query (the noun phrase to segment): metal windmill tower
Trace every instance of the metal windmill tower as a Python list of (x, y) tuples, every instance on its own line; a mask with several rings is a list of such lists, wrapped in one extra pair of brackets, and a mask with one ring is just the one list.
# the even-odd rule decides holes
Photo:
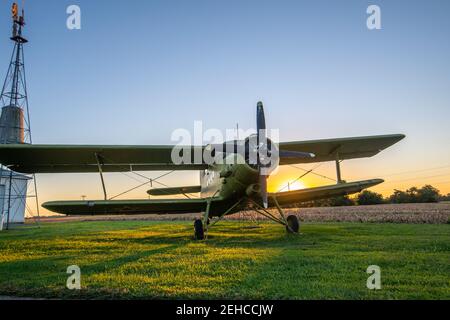
[(27, 90), (25, 73), (24, 52), (23, 47), (28, 41), (22, 34), (25, 24), (24, 10), (19, 16), (19, 9), (15, 2), (12, 7), (12, 14), (13, 24), (11, 40), (13, 41), (14, 47), (6, 77), (3, 86), (0, 99), (2, 109), (0, 121), (0, 144), (6, 144), (31, 143), (30, 117), (29, 116)]
[[(10, 38), (13, 42), (14, 46), (9, 66), (2, 89), (0, 99), (1, 114), (0, 119), (0, 144), (19, 144), (32, 143), (30, 120), (24, 58), (24, 46), (28, 41), (23, 35), (23, 30), (25, 26), (25, 16), (23, 8), (20, 15), (17, 3), (13, 3), (12, 8), (12, 34)], [(0, 210), (1, 219), (0, 224), (0, 231), (3, 226), (6, 211), (7, 218), (6, 227), (8, 228), (10, 219), (18, 213), (12, 211), (18, 208), (24, 208), (19, 210), (29, 209), (26, 203), (28, 197), (32, 197), (36, 198), (37, 212), (39, 218), (39, 211), (36, 182), (34, 175), (34, 195), (28, 195), (27, 188), (20, 190), (16, 190), (15, 178), (20, 174), (15, 173), (0, 164), (0, 187), (3, 182), (3, 187), (9, 191), (3, 193), (3, 206)], [(18, 215), (24, 215), (24, 211)]]

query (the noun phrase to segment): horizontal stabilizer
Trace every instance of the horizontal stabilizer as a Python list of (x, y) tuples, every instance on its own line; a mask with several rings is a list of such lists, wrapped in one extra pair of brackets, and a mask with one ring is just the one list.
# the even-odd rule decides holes
[(157, 188), (151, 189), (147, 191), (148, 194), (154, 196), (162, 196), (175, 195), (184, 194), (197, 193), (201, 192), (201, 186), (185, 186), (183, 187), (163, 188)]

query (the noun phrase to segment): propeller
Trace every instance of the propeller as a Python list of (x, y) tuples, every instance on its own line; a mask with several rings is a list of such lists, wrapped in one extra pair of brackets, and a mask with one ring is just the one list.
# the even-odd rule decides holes
[[(267, 137), (267, 132), (263, 102), (257, 102), (257, 109), (256, 121), (257, 127), (257, 134), (249, 137), (245, 141), (246, 162), (257, 170), (259, 174), (259, 183), (261, 192), (261, 196), (264, 208), (268, 208), (268, 203), (267, 180), (274, 166), (278, 165), (279, 158), (312, 158), (316, 157), (313, 153), (305, 152), (282, 150), (278, 150), (277, 146)], [(225, 154), (233, 154), (238, 153), (238, 149), (237, 145), (240, 141), (233, 141), (231, 142), (227, 142), (221, 145), (212, 145), (212, 155), (215, 156), (216, 149)]]
[[(257, 143), (258, 147), (257, 154), (257, 165), (259, 173), (259, 181), (261, 193), (261, 196), (264, 208), (268, 208), (268, 203), (267, 180), (270, 174), (265, 169), (271, 167), (270, 159), (272, 155), (272, 151), (274, 150), (271, 140), (267, 138), (267, 131), (264, 110), (263, 103), (258, 101), (257, 106)], [(311, 153), (305, 152), (291, 151), (275, 150), (279, 153), (278, 155), (279, 157), (288, 158), (312, 158), (316, 156)], [(267, 156), (269, 161), (268, 163), (266, 158)]]
[(269, 151), (268, 146), (266, 124), (263, 103), (258, 101), (257, 106), (257, 143), (258, 147), (257, 158), (257, 164), (259, 175), (259, 181), (261, 193), (261, 196), (264, 208), (268, 208), (267, 180), (268, 176), (262, 172), (266, 165), (262, 163), (262, 158), (261, 151), (265, 151), (267, 156)]

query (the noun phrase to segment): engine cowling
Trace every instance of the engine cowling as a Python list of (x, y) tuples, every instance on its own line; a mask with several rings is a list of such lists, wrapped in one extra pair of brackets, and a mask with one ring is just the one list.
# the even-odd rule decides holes
[[(218, 145), (208, 145), (207, 149), (213, 159), (217, 159), (214, 161), (226, 159), (238, 162), (232, 164), (246, 164), (253, 169), (257, 171), (259, 167), (264, 171), (264, 175), (269, 175), (278, 167), (280, 160), (278, 147), (271, 139), (267, 138), (263, 141), (258, 141), (258, 137), (256, 134), (248, 137), (244, 140), (236, 141), (231, 141)], [(239, 155), (234, 157), (229, 157), (230, 154)]]
[(255, 169), (262, 168), (264, 175), (268, 175), (272, 172), (278, 167), (280, 160), (279, 154), (279, 150), (276, 144), (272, 140), (268, 138), (264, 141), (258, 141), (258, 137), (256, 134), (248, 137), (245, 141), (245, 163)]

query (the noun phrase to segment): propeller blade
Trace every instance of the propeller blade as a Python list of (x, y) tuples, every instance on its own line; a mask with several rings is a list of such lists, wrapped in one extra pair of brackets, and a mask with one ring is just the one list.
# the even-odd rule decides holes
[(307, 152), (290, 151), (284, 150), (279, 150), (279, 154), (280, 158), (314, 158), (315, 156), (315, 154)]
[[(257, 141), (259, 148), (263, 148), (267, 149), (267, 139), (266, 124), (263, 103), (258, 101), (257, 108), (257, 133), (258, 141)], [(260, 154), (258, 151), (257, 157), (259, 173), (259, 180), (261, 192), (261, 196), (264, 208), (268, 209), (267, 179), (268, 177), (262, 173), (263, 165), (260, 158)]]
[(259, 182), (261, 190), (261, 195), (264, 208), (267, 209), (268, 207), (268, 202), (267, 183), (267, 176), (263, 175), (260, 174)]
[[(267, 139), (266, 124), (264, 110), (263, 104), (262, 102), (258, 102), (257, 107), (257, 139), (258, 149), (263, 148), (267, 149)], [(258, 153), (257, 158), (258, 164), (259, 165), (261, 165), (259, 151)]]
[(262, 102), (258, 102), (257, 107), (257, 125), (258, 134), (259, 136), (260, 130), (265, 130), (266, 128), (266, 124), (264, 110), (263, 104)]

